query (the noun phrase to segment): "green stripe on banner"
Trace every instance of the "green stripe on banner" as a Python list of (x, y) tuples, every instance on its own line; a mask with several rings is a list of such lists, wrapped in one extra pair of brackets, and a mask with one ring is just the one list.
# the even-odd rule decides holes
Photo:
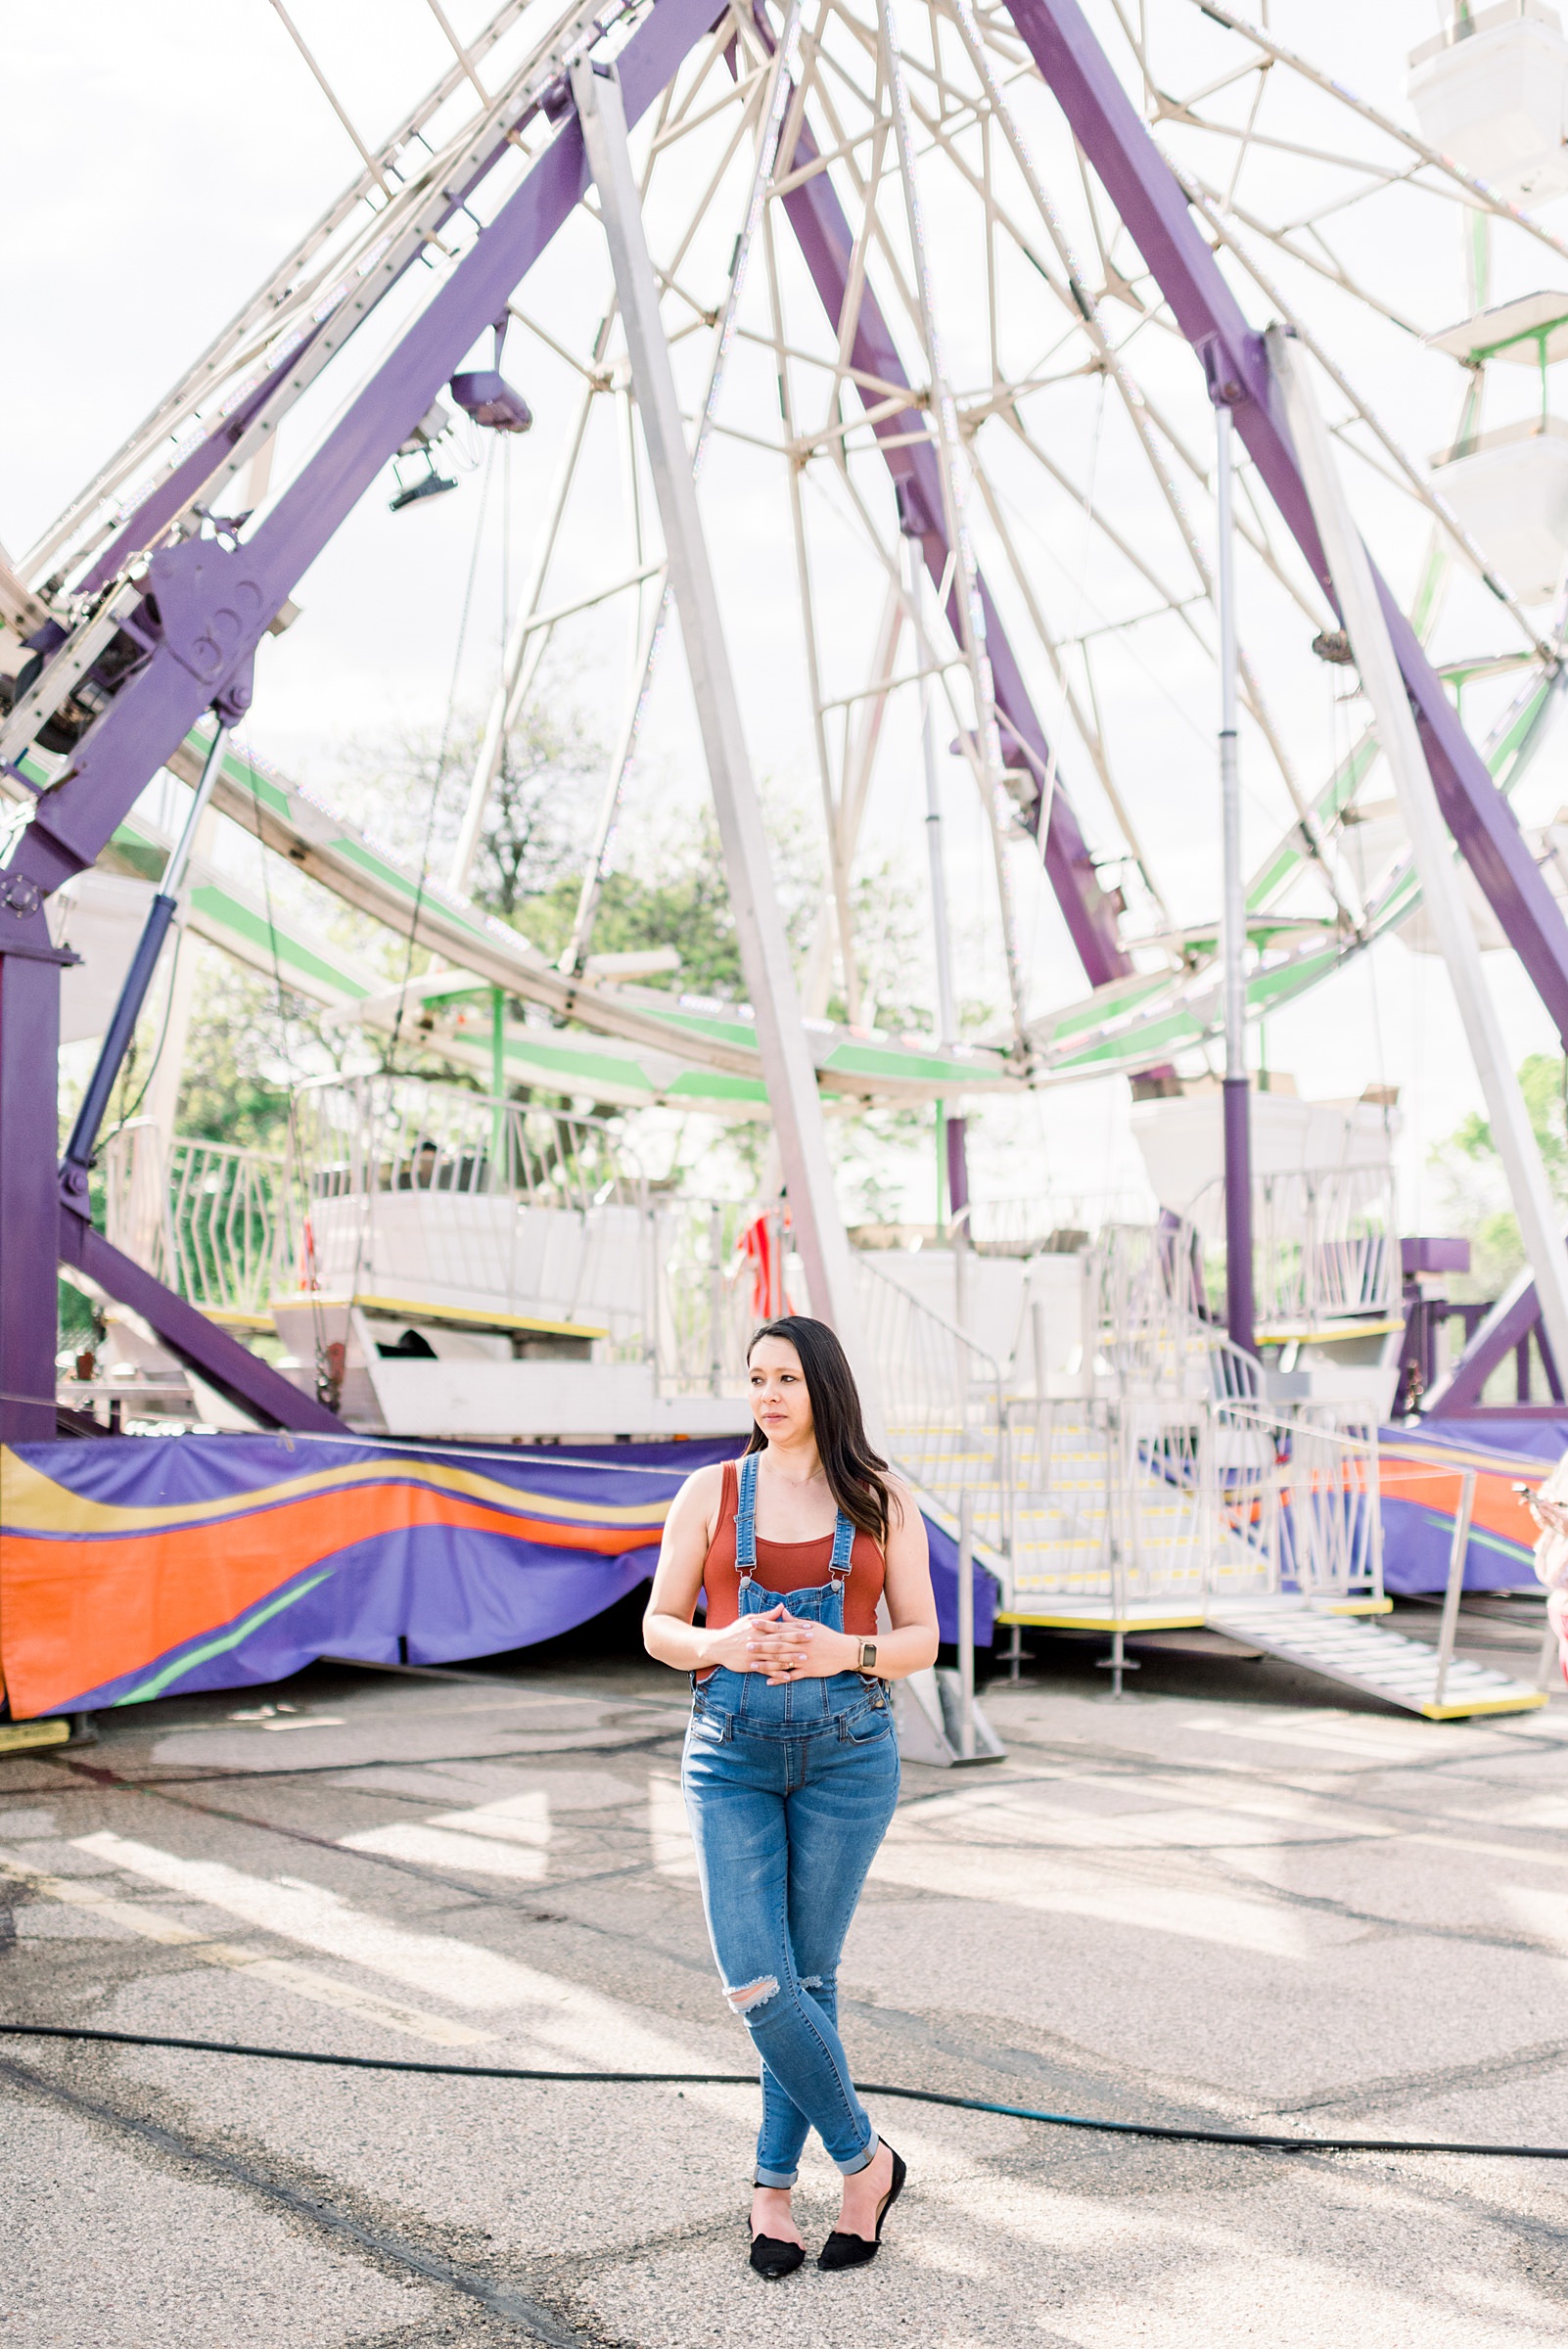
[(332, 1576), (333, 1569), (328, 1569), (251, 1613), (235, 1628), (166, 1667), (148, 1681), (113, 1701), (117, 1707), (155, 1699), (171, 1683), (201, 1664), (239, 1645), (253, 1631), (287, 1609)]

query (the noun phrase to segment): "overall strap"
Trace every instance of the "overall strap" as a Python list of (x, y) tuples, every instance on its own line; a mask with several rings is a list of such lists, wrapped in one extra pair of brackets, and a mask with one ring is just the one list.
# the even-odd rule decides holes
[(853, 1521), (841, 1509), (837, 1514), (832, 1554), (829, 1569), (829, 1578), (833, 1587), (841, 1590), (851, 1572), (853, 1546), (855, 1531)]
[(739, 1585), (743, 1589), (754, 1579), (757, 1563), (755, 1528), (759, 1454), (749, 1453), (739, 1461), (737, 1471), (738, 1496), (735, 1523), (735, 1561)]

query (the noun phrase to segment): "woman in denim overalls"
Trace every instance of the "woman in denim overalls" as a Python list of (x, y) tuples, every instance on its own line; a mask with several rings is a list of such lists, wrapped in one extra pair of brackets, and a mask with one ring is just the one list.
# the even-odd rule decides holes
[[(934, 1662), (938, 1635), (924, 1525), (912, 1500), (866, 1443), (857, 1394), (842, 1347), (824, 1323), (789, 1314), (760, 1329), (748, 1354), (755, 1435), (741, 1463), (705, 1467), (687, 1480), (671, 1507), (644, 1629), (649, 1653), (692, 1675), (694, 1701), (681, 1771), (711, 1937), (728, 2002), (750, 2030), (761, 2061), (762, 2109), (751, 2220), (753, 2268), (775, 2279), (802, 2265), (805, 2250), (789, 2205), (801, 2150), (811, 2126), (845, 2178), (841, 2212), (817, 2263), (828, 2270), (858, 2265), (875, 2256), (884, 2218), (904, 2182), (903, 2162), (877, 2135), (856, 2095), (837, 2029), (836, 1967), (861, 1886), (896, 1807), (899, 1769), (887, 1684)], [(691, 1621), (706, 1584), (706, 1628)]]

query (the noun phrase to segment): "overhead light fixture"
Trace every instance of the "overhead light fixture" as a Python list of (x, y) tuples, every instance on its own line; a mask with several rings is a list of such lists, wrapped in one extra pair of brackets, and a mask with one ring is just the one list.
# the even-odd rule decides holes
[(450, 397), (477, 425), (508, 433), (524, 433), (531, 429), (532, 415), (523, 395), (510, 385), (500, 372), (501, 356), (510, 317), (506, 311), (493, 324), (494, 350), (491, 368), (453, 375), (449, 385)]

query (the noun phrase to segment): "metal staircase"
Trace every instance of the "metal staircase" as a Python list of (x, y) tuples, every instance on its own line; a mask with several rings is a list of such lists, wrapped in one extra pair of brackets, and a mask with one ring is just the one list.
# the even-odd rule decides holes
[(1071, 1395), (1054, 1395), (1042, 1373), (1021, 1379), (863, 1257), (859, 1297), (884, 1386), (891, 1454), (932, 1514), (955, 1530), (962, 1497), (971, 1500), (976, 1555), (1000, 1584), (999, 1623), (1013, 1627), (1015, 1669), (1023, 1628), (1080, 1629), (1108, 1635), (1118, 1668), (1126, 1636), (1165, 1629), (1207, 1628), (1406, 1710), (1436, 1720), (1536, 1709), (1545, 1695), (1494, 1669), (1452, 1659), (1365, 1618), (1384, 1613), (1376, 1409), (1324, 1402), (1268, 1403), (1257, 1365), (1188, 1309), (1176, 1271), (1185, 1262), (1180, 1233), (1109, 1230), (1085, 1266), (1097, 1343)]

